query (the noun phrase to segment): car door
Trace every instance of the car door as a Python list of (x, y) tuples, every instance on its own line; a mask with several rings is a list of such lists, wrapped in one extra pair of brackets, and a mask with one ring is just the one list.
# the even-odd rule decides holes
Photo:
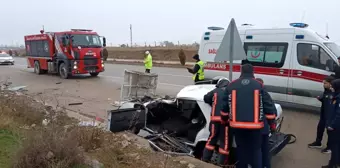
[(335, 63), (335, 61), (330, 55), (325, 48), (321, 45), (316, 43), (308, 42), (295, 41), (296, 52), (294, 53), (295, 55), (292, 60), (292, 64), (294, 68), (291, 71), (289, 83), (289, 92), (292, 96), (292, 100), (294, 103), (316, 107), (320, 107), (321, 103), (315, 98), (322, 94), (324, 90), (322, 82), (325, 77), (335, 73), (330, 71)]
[(146, 111), (140, 108), (136, 108), (130, 107), (128, 108), (120, 108), (116, 110), (109, 110), (108, 113), (108, 129), (112, 132), (119, 132), (127, 130), (132, 130), (136, 131), (142, 128), (144, 128), (146, 120)]

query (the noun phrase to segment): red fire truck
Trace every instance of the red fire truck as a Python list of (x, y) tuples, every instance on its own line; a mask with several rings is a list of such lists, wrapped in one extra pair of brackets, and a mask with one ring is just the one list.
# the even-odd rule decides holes
[(70, 31), (58, 32), (44, 32), (44, 30), (39, 31), (42, 34), (31, 35), (25, 36), (25, 43), (28, 68), (34, 68), (34, 72), (38, 74), (49, 73), (56, 73), (62, 78), (66, 79), (73, 75), (80, 74), (86, 74), (88, 73), (92, 76), (97, 76), (99, 73), (104, 71), (104, 64), (102, 50), (106, 45), (106, 40), (104, 36), (101, 43), (101, 37), (95, 32), (91, 30), (81, 29), (71, 29)]

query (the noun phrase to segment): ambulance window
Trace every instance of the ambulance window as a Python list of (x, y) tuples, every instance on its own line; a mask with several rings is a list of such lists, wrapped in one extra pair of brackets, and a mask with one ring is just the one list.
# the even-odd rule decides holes
[(284, 63), (285, 58), (288, 46), (288, 43), (245, 43), (244, 46), (247, 56), (247, 58), (252, 64), (256, 66), (277, 67), (282, 67)]
[(264, 61), (266, 63), (277, 63), (281, 62), (281, 61), (285, 48), (284, 46), (266, 46), (266, 55)]
[(300, 65), (302, 65), (314, 68), (325, 70), (329, 70), (327, 62), (332, 61), (330, 62), (334, 62), (327, 52), (324, 49), (317, 45), (311, 44), (298, 43), (297, 47), (298, 61)]
[(263, 60), (265, 53), (265, 49), (266, 47), (262, 45), (255, 45), (253, 46), (248, 46), (247, 51), (247, 59), (252, 62), (263, 62)]

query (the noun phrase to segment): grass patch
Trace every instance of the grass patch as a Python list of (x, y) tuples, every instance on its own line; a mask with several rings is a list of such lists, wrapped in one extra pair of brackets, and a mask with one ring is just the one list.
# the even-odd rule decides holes
[(3, 168), (10, 168), (11, 159), (16, 152), (19, 146), (19, 140), (18, 136), (7, 130), (1, 129), (0, 132), (0, 167)]
[[(90, 127), (78, 126), (78, 122), (67, 116), (65, 112), (61, 111), (56, 111), (39, 103), (24, 95), (17, 95), (12, 92), (4, 92), (0, 90), (0, 168), (135, 168), (139, 167), (158, 168), (186, 168), (187, 164), (180, 164), (174, 161), (173, 158), (162, 153), (156, 153), (147, 148), (133, 135), (129, 133), (121, 133), (115, 134), (108, 132), (96, 127)], [(47, 125), (43, 124), (46, 119)]]

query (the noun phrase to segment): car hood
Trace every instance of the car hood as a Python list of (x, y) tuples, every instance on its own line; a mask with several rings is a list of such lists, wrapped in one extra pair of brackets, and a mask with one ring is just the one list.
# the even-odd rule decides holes
[(187, 86), (180, 90), (176, 97), (176, 98), (183, 99), (194, 100), (199, 101), (203, 101), (203, 99), (204, 95), (215, 88), (215, 84), (202, 84), (198, 85), (191, 85)]
[(13, 59), (13, 57), (0, 57), (0, 60), (9, 60)]
[[(205, 115), (209, 116), (210, 114), (210, 109), (211, 107), (207, 104), (203, 103), (199, 103), (200, 102), (204, 102), (203, 98), (206, 93), (207, 95), (207, 93), (215, 88), (215, 84), (203, 84), (199, 85), (191, 85), (187, 86), (180, 90), (176, 97), (178, 99), (193, 100), (197, 101), (199, 105), (202, 110)], [(277, 110), (277, 119), (279, 119), (282, 115), (282, 109), (280, 104), (276, 104), (275, 102), (275, 106)]]

